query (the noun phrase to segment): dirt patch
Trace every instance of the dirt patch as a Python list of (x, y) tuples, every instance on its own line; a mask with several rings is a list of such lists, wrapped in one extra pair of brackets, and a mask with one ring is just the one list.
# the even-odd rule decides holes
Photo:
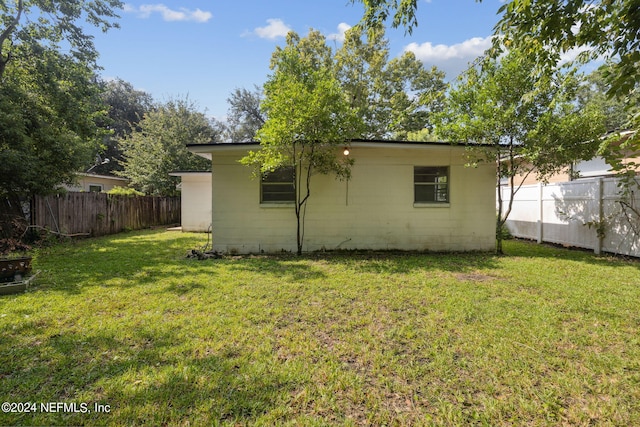
[(460, 281), (479, 282), (491, 281), (489, 280), (494, 280), (495, 278), (491, 276), (479, 273), (459, 273), (454, 276)]

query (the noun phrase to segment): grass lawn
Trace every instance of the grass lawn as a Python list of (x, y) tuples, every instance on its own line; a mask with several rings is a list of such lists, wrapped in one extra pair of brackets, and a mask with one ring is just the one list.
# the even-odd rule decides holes
[(65, 244), (38, 251), (33, 264), (42, 272), (33, 289), (24, 294), (0, 297), (0, 394), (2, 402), (35, 403), (30, 413), (0, 413), (0, 425), (469, 425), (640, 425), (640, 264), (515, 241), (505, 241), (506, 257), (476, 254), (343, 253), (241, 257), (202, 261), (185, 259), (188, 250), (204, 245), (206, 235), (146, 230)]

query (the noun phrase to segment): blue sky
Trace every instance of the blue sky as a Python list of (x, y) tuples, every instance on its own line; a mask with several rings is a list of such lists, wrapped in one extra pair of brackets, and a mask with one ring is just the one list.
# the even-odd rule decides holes
[[(120, 12), (120, 27), (105, 34), (94, 31), (96, 47), (100, 53), (99, 63), (103, 68), (102, 77), (108, 79), (118, 77), (149, 93), (158, 101), (187, 96), (204, 112), (219, 119), (224, 119), (228, 108), (226, 99), (235, 88), (249, 88), (263, 84), (270, 72), (269, 61), (276, 46), (284, 44), (286, 32), (292, 30), (304, 36), (311, 27), (320, 31), (339, 47), (342, 32), (359, 21), (363, 11), (361, 3), (352, 4), (349, 0), (210, 0), (176, 1), (130, 0)], [(391, 57), (399, 56), (406, 49), (412, 50), (428, 66), (436, 65), (447, 73), (447, 78), (453, 78), (489, 45), (501, 0), (485, 0), (481, 3), (471, 0), (419, 0), (419, 25), (411, 35), (405, 35), (404, 29), (387, 31)]]

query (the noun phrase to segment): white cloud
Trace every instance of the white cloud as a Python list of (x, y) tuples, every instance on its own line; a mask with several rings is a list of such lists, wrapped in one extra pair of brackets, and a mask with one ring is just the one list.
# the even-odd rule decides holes
[(253, 33), (257, 35), (258, 37), (267, 39), (274, 40), (279, 37), (285, 37), (292, 29), (287, 25), (280, 19), (268, 19), (267, 21), (268, 25), (264, 27), (259, 27), (255, 29)]
[(126, 3), (123, 8), (124, 12), (131, 13), (136, 13), (141, 18), (149, 18), (153, 13), (157, 13), (161, 15), (164, 21), (189, 21), (201, 23), (208, 22), (213, 16), (211, 12), (204, 11), (200, 9), (190, 10), (186, 8), (180, 8), (176, 10), (171, 9), (163, 4), (146, 4), (136, 7)]
[(416, 43), (411, 43), (405, 47), (405, 51), (413, 52), (427, 67), (435, 66), (446, 72), (448, 79), (452, 79), (468, 68), (469, 64), (491, 47), (492, 41), (492, 35), (484, 38), (480, 37), (476, 37), (466, 40), (461, 43), (450, 45), (440, 44), (434, 45), (429, 42), (420, 44)]
[(345, 34), (348, 30), (352, 28), (349, 24), (342, 22), (337, 27), (338, 32), (336, 33), (329, 34), (327, 37), (328, 40), (332, 40), (340, 42), (344, 42), (345, 38)]

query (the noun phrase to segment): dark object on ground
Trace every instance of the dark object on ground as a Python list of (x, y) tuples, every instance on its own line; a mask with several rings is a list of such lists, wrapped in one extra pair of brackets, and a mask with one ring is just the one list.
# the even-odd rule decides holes
[(218, 259), (222, 258), (222, 255), (215, 251), (208, 251), (202, 252), (204, 251), (196, 250), (194, 249), (189, 252), (186, 257), (189, 258), (195, 258), (199, 260), (214, 259)]
[(4, 259), (0, 259), (0, 282), (4, 282), (19, 281), (31, 271), (31, 257), (20, 257), (22, 258)]

